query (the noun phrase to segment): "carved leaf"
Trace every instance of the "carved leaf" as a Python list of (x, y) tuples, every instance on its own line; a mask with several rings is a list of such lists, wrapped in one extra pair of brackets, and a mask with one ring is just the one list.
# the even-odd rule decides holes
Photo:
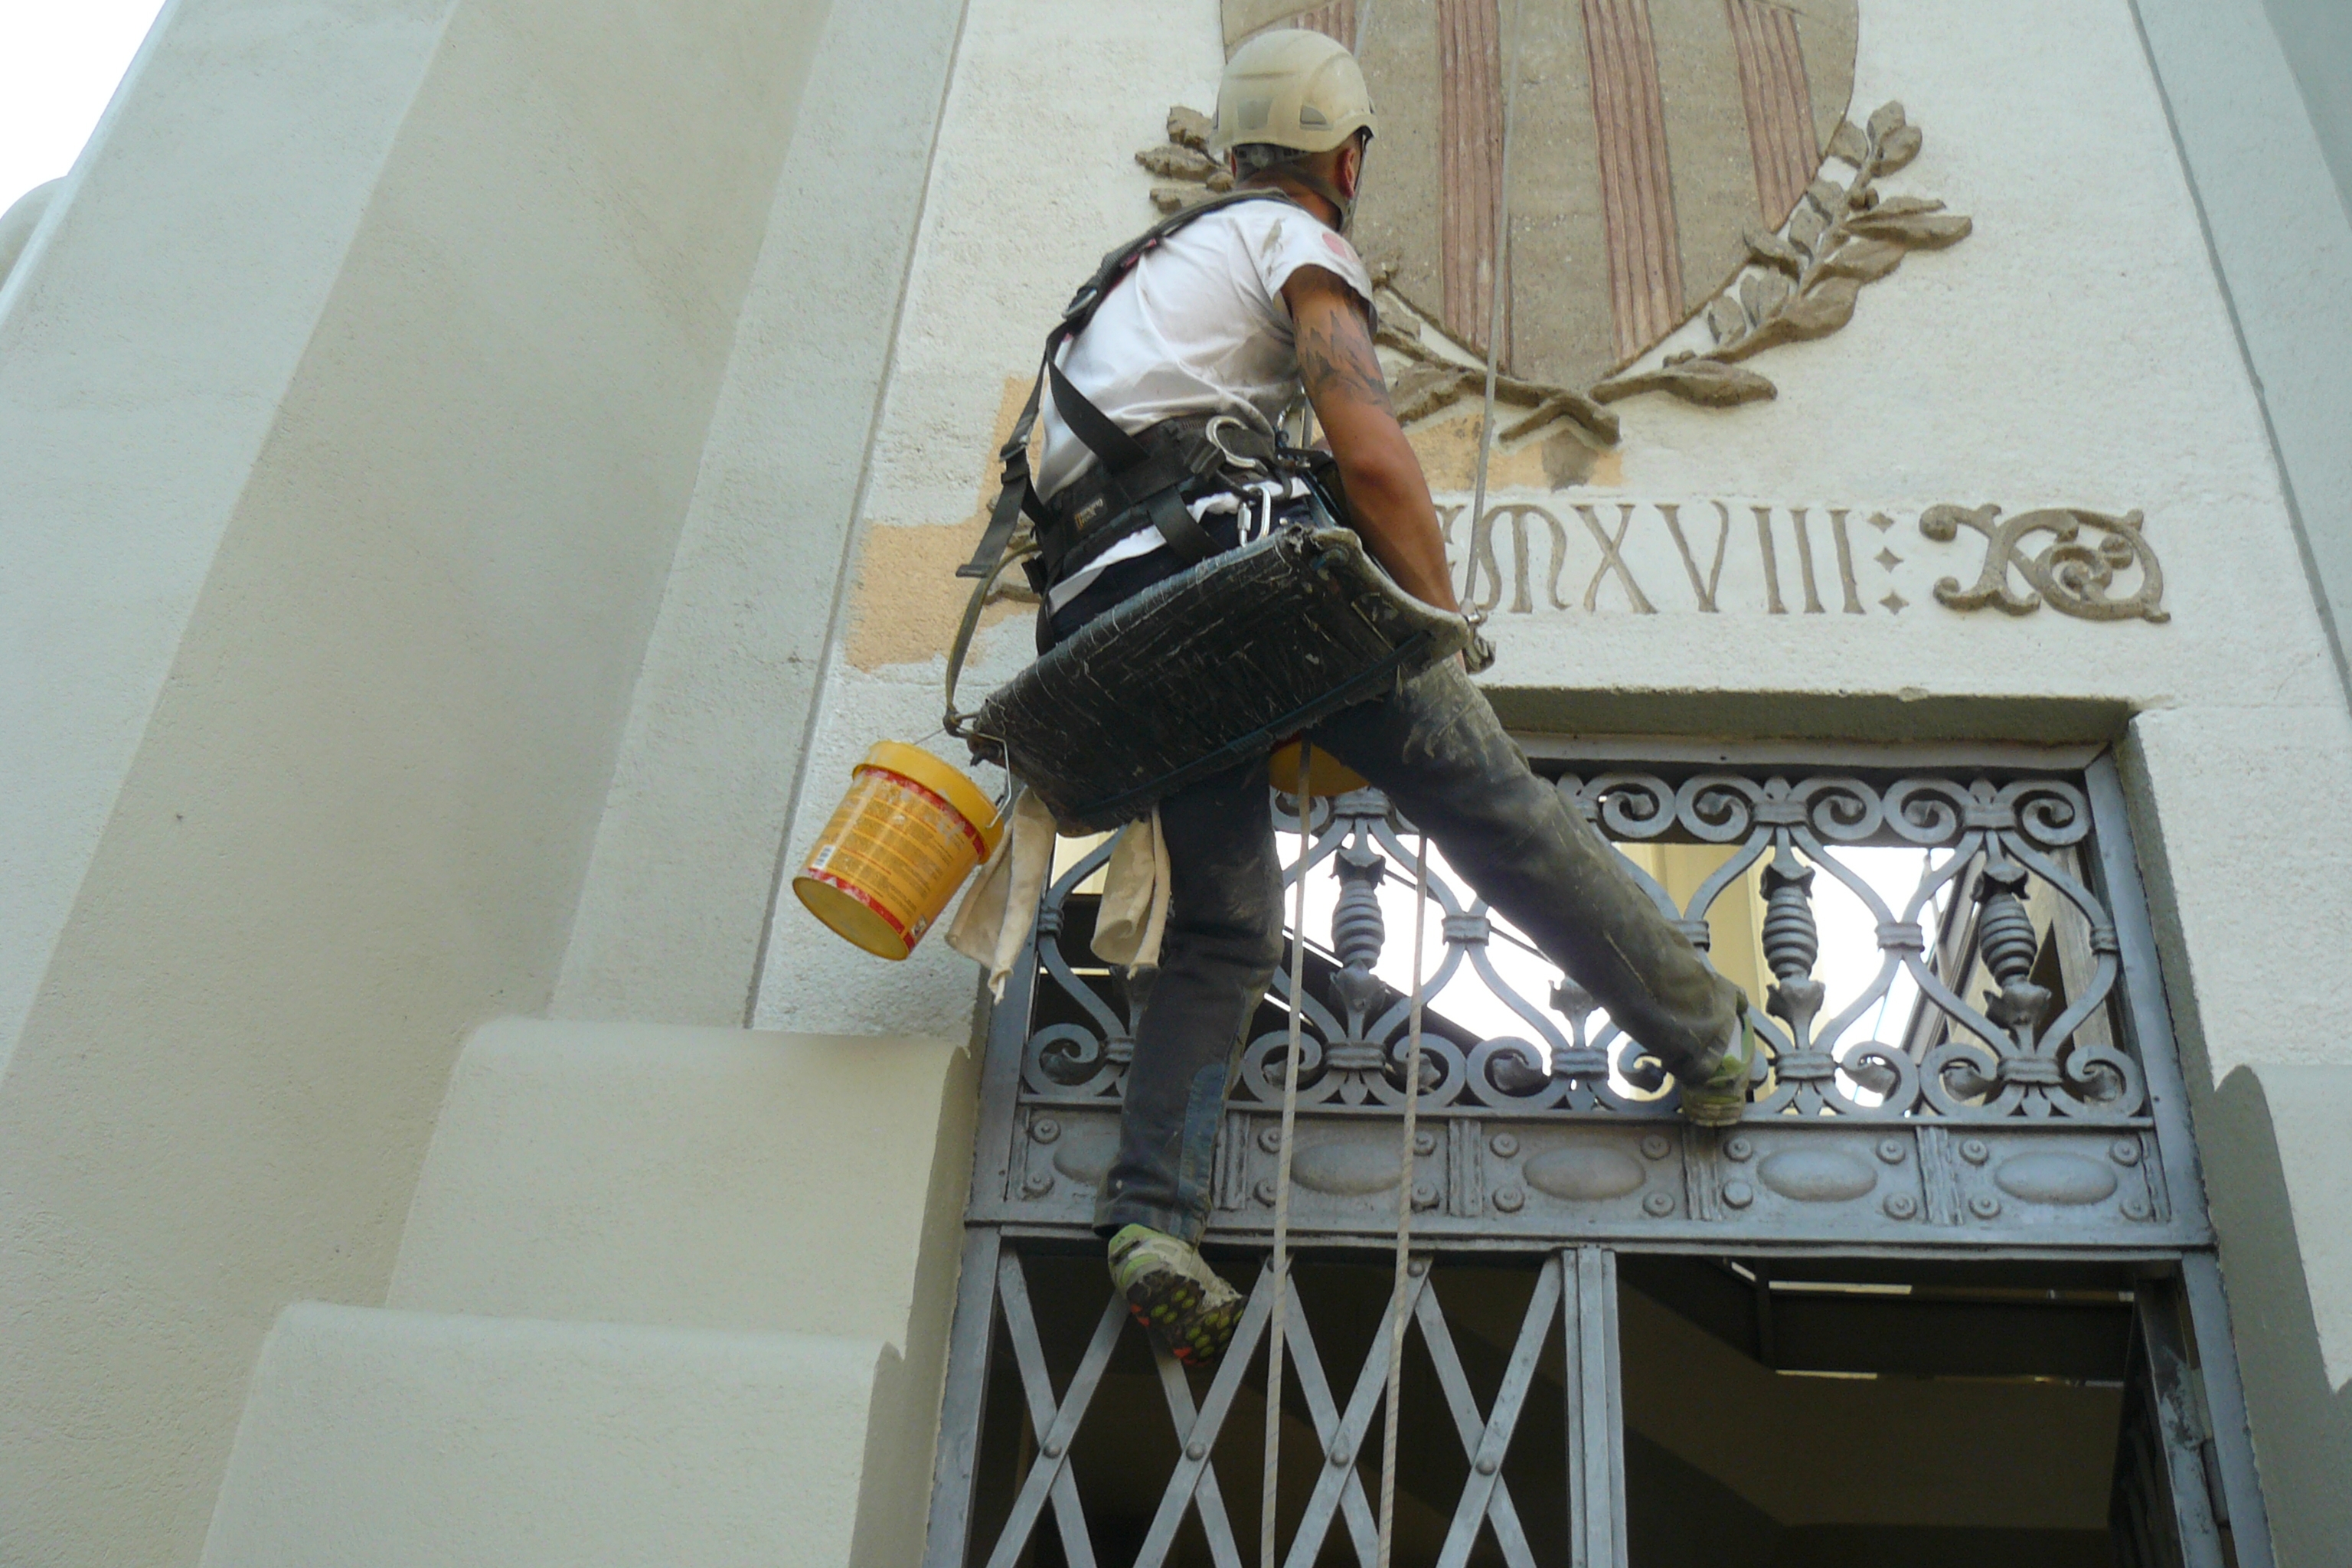
[(1135, 155), (1136, 161), (1150, 173), (1164, 177), (1205, 182), (1219, 167), (1203, 153), (1173, 142), (1139, 152)]
[(1793, 277), (1801, 274), (1806, 258), (1790, 244), (1776, 236), (1751, 227), (1744, 231), (1743, 238), (1752, 258), (1759, 263), (1777, 268)]
[(1872, 238), (1856, 238), (1840, 247), (1825, 263), (1825, 269), (1830, 275), (1846, 277), (1865, 282), (1883, 278), (1900, 265), (1905, 247), (1892, 241)]
[(1895, 172), (1909, 164), (1916, 156), (1922, 145), (1922, 134), (1916, 127), (1903, 126), (1893, 131), (1882, 144), (1879, 169), (1881, 173)]
[(1166, 134), (1171, 142), (1204, 153), (1213, 126), (1209, 116), (1198, 110), (1179, 105), (1170, 107), (1166, 121)]
[(1502, 441), (1517, 441), (1559, 419), (1566, 419), (1588, 430), (1612, 446), (1620, 436), (1618, 418), (1587, 395), (1564, 390), (1540, 402), (1532, 413), (1500, 431)]
[(1616, 377), (1594, 386), (1592, 395), (1601, 402), (1612, 402), (1643, 392), (1663, 391), (1690, 403), (1711, 407), (1727, 407), (1776, 396), (1774, 384), (1757, 373), (1708, 358), (1699, 358), (1654, 371)]
[(1202, 185), (1161, 184), (1153, 185), (1150, 198), (1160, 212), (1172, 214), (1207, 199), (1210, 193)]
[(1867, 130), (1870, 139), (1882, 146), (1890, 133), (1906, 125), (1906, 114), (1900, 100), (1891, 100), (1883, 105), (1869, 117)]
[(1850, 277), (1824, 276), (1791, 302), (1780, 317), (1790, 336), (1804, 339), (1821, 337), (1843, 327), (1853, 315), (1861, 284)]
[(1867, 155), (1868, 146), (1864, 133), (1850, 121), (1843, 121), (1830, 141), (1827, 150), (1828, 154), (1859, 166)]
[(1887, 197), (1874, 204), (1870, 210), (1873, 216), (1897, 216), (1914, 214), (1941, 211), (1945, 205), (1943, 201), (1916, 196), (1902, 195)]
[(1810, 256), (1815, 253), (1822, 237), (1829, 226), (1828, 220), (1809, 203), (1800, 205), (1789, 226), (1789, 236), (1791, 242)]
[(1777, 313), (1789, 298), (1790, 288), (1789, 280), (1778, 272), (1749, 272), (1741, 279), (1740, 300), (1750, 321), (1759, 323)]
[(1848, 226), (1855, 236), (1891, 241), (1911, 248), (1938, 248), (1953, 244), (1971, 232), (1972, 223), (1967, 216), (1946, 214), (1888, 214), (1876, 212), (1854, 218)]
[(1707, 307), (1706, 321), (1716, 342), (1720, 344), (1736, 340), (1746, 332), (1749, 324), (1740, 303), (1727, 292), (1717, 297)]
[(1400, 423), (1410, 423), (1444, 407), (1472, 391), (1472, 376), (1465, 370), (1429, 364), (1412, 365), (1395, 379), (1391, 391), (1395, 413)]
[(1826, 179), (1817, 179), (1807, 190), (1806, 195), (1823, 215), (1834, 214), (1844, 209), (1847, 205), (1847, 196), (1844, 187), (1836, 182)]

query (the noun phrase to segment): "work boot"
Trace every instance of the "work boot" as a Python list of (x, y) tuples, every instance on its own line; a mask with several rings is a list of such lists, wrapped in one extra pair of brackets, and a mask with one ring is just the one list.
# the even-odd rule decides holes
[(1747, 1006), (1740, 1007), (1736, 1033), (1712, 1072), (1704, 1079), (1681, 1086), (1680, 1111), (1690, 1121), (1700, 1126), (1719, 1127), (1736, 1124), (1744, 1116), (1752, 1068), (1763, 1047)]
[(1208, 1366), (1218, 1361), (1233, 1337), (1244, 1301), (1242, 1294), (1208, 1267), (1194, 1247), (1175, 1237), (1138, 1224), (1128, 1225), (1111, 1238), (1108, 1252), (1111, 1277), (1137, 1321), (1151, 1331), (1178, 1361), (1191, 1366)]

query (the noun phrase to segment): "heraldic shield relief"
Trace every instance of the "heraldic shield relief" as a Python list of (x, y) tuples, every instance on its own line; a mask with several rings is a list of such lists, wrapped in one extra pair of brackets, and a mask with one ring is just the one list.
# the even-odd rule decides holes
[[(1635, 358), (1702, 308), (1749, 258), (1746, 232), (1780, 230), (1817, 174), (1852, 96), (1858, 0), (1332, 0), (1307, 9), (1278, 0), (1224, 0), (1226, 48), (1269, 26), (1305, 26), (1333, 35), (1359, 53), (1381, 123), (1377, 153), (1369, 166), (1356, 237), (1369, 264), (1449, 335), (1484, 354), (1496, 279), (1506, 289), (1498, 357), (1502, 369), (1528, 381), (1586, 388)], [(1507, 243), (1496, 232), (1506, 121), (1505, 35), (1516, 13), (1519, 83), (1508, 107), (1513, 140)]]

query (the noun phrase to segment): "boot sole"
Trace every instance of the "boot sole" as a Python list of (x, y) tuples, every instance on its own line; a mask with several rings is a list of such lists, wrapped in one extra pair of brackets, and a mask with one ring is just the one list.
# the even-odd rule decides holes
[(1200, 1284), (1171, 1269), (1153, 1269), (1135, 1279), (1122, 1291), (1131, 1315), (1182, 1364), (1206, 1368), (1220, 1359), (1233, 1338), (1242, 1303), (1239, 1297), (1210, 1303)]
[(1680, 1108), (1685, 1119), (1695, 1125), (1716, 1128), (1736, 1125), (1743, 1120), (1748, 1105), (1744, 1099), (1737, 1102), (1711, 1105), (1692, 1103), (1686, 1096)]

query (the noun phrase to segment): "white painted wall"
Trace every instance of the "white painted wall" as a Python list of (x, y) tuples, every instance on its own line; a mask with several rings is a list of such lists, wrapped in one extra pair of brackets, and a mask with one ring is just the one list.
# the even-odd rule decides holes
[[(2352, 222), (2341, 195), (2342, 171), (2332, 180), (2327, 158), (2352, 156), (2352, 148), (2329, 149), (2296, 87), (2330, 76), (2330, 44), (2352, 38), (2344, 22), (2323, 22), (2320, 8), (2282, 1), (2271, 9), (2316, 49), (2289, 50), (2254, 0), (2137, 0), (2149, 54), (2159, 72), (2180, 156), (2195, 181), (2204, 231), (2276, 449), (2312, 573), (2326, 598), (2340, 663), (2352, 629), (2352, 443), (2345, 440), (2347, 395), (2352, 385)], [(2339, 120), (2326, 127), (2340, 144), (2352, 132)]]
[(2352, 206), (2352, 12), (2330, 0), (2264, 0), (2263, 9), (2296, 79), (2310, 121), (2347, 206)]
[(217, 1513), (201, 1560), (205, 1568), (377, 1568), (385, 1564), (497, 1564), (508, 1568), (841, 1568), (855, 1563), (858, 1493), (869, 1458), (863, 1439), (890, 1351), (877, 1340), (556, 1322), (350, 1308), (305, 1301), (289, 1309), (266, 1341)]
[(391, 0), (345, 8), (278, 0), (186, 0), (166, 10), (0, 298), (0, 656), (19, 677), (0, 684), (0, 870), (12, 892), (0, 905), (0, 1068), (2, 1071), (173, 658), (209, 565), (312, 334), (451, 7), (445, 0)]
[(10, 1390), (0, 1455), (0, 1561), (160, 1563), (194, 1561), (260, 1338), (289, 1300), (381, 1301), (412, 1184), (457, 1044), (486, 1016), (544, 1008), (553, 990), (627, 713), (824, 8), (694, 0), (569, 6), (181, 0), (11, 286), (0, 335), (0, 615), (13, 670), (0, 704), (8, 812), (5, 1026), (16, 1047), (0, 1090), (0, 1377)]
[[(1214, 0), (1170, 5), (1133, 0), (968, 0), (962, 44), (940, 121), (940, 141), (857, 525), (869, 540), (877, 528), (945, 530), (914, 575), (852, 576), (784, 848), (803, 856), (848, 783), (848, 769), (877, 737), (916, 742), (939, 729), (941, 661), (858, 669), (850, 654), (865, 619), (902, 614), (906, 599), (935, 600), (942, 654), (962, 595), (942, 581), (974, 542), (962, 529), (978, 507), (1008, 377), (1033, 375), (1043, 332), (1104, 250), (1150, 220), (1149, 176), (1132, 163), (1132, 153), (1161, 140), (1169, 104), (1211, 102), (1223, 56)], [(786, 893), (777, 903), (754, 1021), (758, 1027), (956, 1034), (967, 1026), (976, 993), (972, 967), (934, 940), (904, 964), (887, 965), (848, 950)], [(979, 652), (971, 690), (980, 692), (1030, 656), (1030, 625), (1020, 616), (1002, 623)], [(941, 755), (960, 761), (961, 747), (933, 742)], [(992, 789), (1002, 775), (986, 769), (977, 775)]]
[[(935, 731), (940, 661), (1006, 393), (1074, 281), (1150, 215), (1133, 151), (1157, 141), (1170, 102), (1208, 103), (1221, 57), (1215, 0), (970, 0), (927, 172), (929, 104), (955, 35), (951, 6), (611, 1), (554, 12), (498, 1), (179, 0), (0, 302), (0, 650), (33, 679), (0, 686), (0, 864), (15, 890), (0, 920), (0, 1179), (1, 1560), (194, 1562), (257, 1347), (289, 1301), (379, 1302), (457, 1041), (499, 1012), (733, 1022), (758, 962), (757, 1021), (815, 1033), (967, 1037), (975, 976), (936, 942), (896, 967), (848, 951), (786, 898), (759, 949), (776, 851), (803, 852), (866, 745)], [(1586, 493), (1519, 492), (1563, 520), (1563, 600), (1498, 618), (1497, 704), (1535, 727), (1726, 732), (2115, 739), (2124, 715), (2182, 1038), (2210, 1078), (2245, 1063), (2345, 1064), (2352, 819), (2313, 784), (2352, 765), (2352, 732), (2263, 421), (2127, 0), (1870, 0), (1856, 72), (1860, 105), (1902, 97), (1928, 144), (1892, 188), (1944, 196), (1978, 232), (1871, 288), (1844, 332), (1765, 356), (1780, 401), (1726, 414), (1633, 402), (1621, 468)], [(1977, 556), (1917, 536), (1919, 510), (1942, 501), (2142, 509), (2168, 579), (2165, 626), (1947, 611), (1931, 589)], [(1691, 605), (1654, 505), (1717, 500), (1887, 515), (1903, 611), (1770, 615), (1742, 512), (1718, 615)], [(1574, 500), (1637, 506), (1627, 557), (1659, 612), (1580, 593), (1600, 563)], [(2295, 300), (2297, 258), (2339, 254), (2253, 195), (2221, 223)], [(982, 639), (975, 690), (1027, 657), (1018, 616)], [(2325, 425), (2291, 433), (2272, 403), (2281, 449), (2330, 458)], [(496, 1264), (491, 1226), (442, 1256)], [(286, 1414), (269, 1454), (311, 1445), (293, 1405)], [(886, 325), (909, 230), (904, 316)]]
[(961, 8), (960, 0), (878, 0), (834, 9), (818, 41), (808, 92), (749, 290), (661, 609), (638, 683), (553, 1005), (557, 1016), (716, 1025), (746, 1023), (782, 839), (794, 790), (908, 259)]

